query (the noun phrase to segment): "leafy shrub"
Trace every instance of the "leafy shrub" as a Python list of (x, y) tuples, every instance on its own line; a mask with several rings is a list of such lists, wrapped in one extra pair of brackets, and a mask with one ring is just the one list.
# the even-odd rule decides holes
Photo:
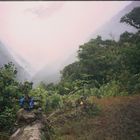
[(127, 86), (128, 88), (129, 93), (139, 93), (140, 91), (140, 73), (133, 75), (128, 82)]
[(111, 81), (111, 82), (104, 85), (100, 87), (99, 91), (100, 93), (100, 95), (105, 96), (114, 96), (118, 95), (119, 91), (119, 87), (117, 83), (115, 82), (117, 81)]
[(22, 93), (20, 90), (20, 86), (19, 82), (16, 81), (16, 77), (17, 71), (15, 67), (12, 63), (7, 63), (9, 64), (6, 64), (2, 67), (0, 69), (0, 129), (1, 131), (5, 131), (9, 132), (12, 127), (15, 120), (15, 115), (18, 108), (17, 100)]
[(76, 102), (80, 97), (80, 95), (76, 93), (71, 95), (66, 95), (62, 97), (63, 101), (63, 105), (64, 103), (63, 107), (66, 108), (71, 108), (76, 106)]
[(1, 112), (0, 115), (0, 128), (1, 130), (10, 131), (9, 127), (10, 128), (12, 128), (16, 118), (16, 111), (15, 113), (14, 109), (9, 109), (11, 108), (6, 107), (5, 111)]
[(85, 106), (84, 107), (84, 111), (90, 116), (94, 116), (99, 115), (99, 114), (101, 110), (101, 109), (97, 104), (93, 103), (92, 104), (87, 102)]
[[(39, 101), (39, 106), (45, 111), (51, 111), (55, 109), (60, 108), (63, 106), (63, 102), (62, 97), (59, 93), (58, 95), (56, 91), (48, 91), (42, 87), (38, 86), (40, 87), (34, 88), (36, 89), (31, 90), (30, 94), (33, 98), (34, 96), (35, 101), (36, 99), (38, 103)], [(49, 93), (51, 92), (51, 94)]]
[(61, 108), (63, 105), (63, 103), (61, 95), (57, 94), (53, 94), (50, 98), (51, 101), (51, 105), (52, 109)]
[(62, 96), (56, 93), (55, 93), (51, 95), (46, 97), (46, 101), (45, 108), (46, 111), (52, 111), (56, 109), (59, 109), (63, 107), (63, 101)]
[(30, 96), (34, 97), (34, 98), (36, 102), (38, 107), (41, 107), (44, 111), (46, 107), (46, 99), (48, 95), (48, 93), (45, 89), (41, 87), (38, 87), (30, 91)]
[(95, 88), (90, 88), (89, 93), (90, 97), (91, 95), (94, 96), (101, 97), (116, 96), (124, 96), (128, 95), (128, 92), (124, 90), (121, 89), (120, 84), (120, 83), (116, 81), (112, 81), (103, 85), (99, 88), (93, 87)]
[(99, 94), (99, 89), (97, 88), (91, 88), (90, 91), (91, 95), (95, 96), (99, 96), (100, 92)]

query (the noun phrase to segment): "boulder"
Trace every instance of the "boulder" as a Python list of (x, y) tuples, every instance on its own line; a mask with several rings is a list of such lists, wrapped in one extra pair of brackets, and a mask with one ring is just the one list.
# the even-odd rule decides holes
[(37, 119), (35, 113), (32, 111), (27, 111), (23, 109), (20, 109), (17, 113), (17, 123), (31, 123)]
[(17, 129), (17, 130), (10, 138), (10, 140), (41, 140), (41, 130), (43, 126), (42, 125), (42, 124), (38, 122), (39, 123), (36, 123), (32, 125), (23, 126), (23, 127)]
[(35, 110), (29, 111), (23, 110), (25, 109), (20, 109), (17, 113), (17, 120), (15, 130), (11, 136), (10, 135), (10, 140), (41, 140), (43, 136), (43, 139), (45, 140), (49, 140), (49, 129), (45, 129), (48, 128), (49, 128), (49, 124), (46, 120), (46, 116), (44, 115), (40, 112), (36, 110), (35, 112)]

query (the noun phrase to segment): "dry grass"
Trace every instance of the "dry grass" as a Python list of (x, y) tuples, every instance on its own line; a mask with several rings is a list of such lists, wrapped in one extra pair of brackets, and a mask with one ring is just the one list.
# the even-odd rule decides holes
[[(136, 96), (116, 97), (110, 97), (106, 98), (98, 99), (94, 97), (90, 97), (89, 100), (90, 102), (95, 103), (101, 106), (101, 111), (100, 115), (91, 117), (86, 116), (86, 114), (81, 114), (75, 113), (76, 109), (72, 109), (66, 112), (64, 111), (60, 113), (54, 117), (55, 121), (52, 124), (55, 129), (56, 135), (53, 140), (140, 140), (140, 95), (134, 95)], [(50, 117), (51, 121), (54, 119)]]

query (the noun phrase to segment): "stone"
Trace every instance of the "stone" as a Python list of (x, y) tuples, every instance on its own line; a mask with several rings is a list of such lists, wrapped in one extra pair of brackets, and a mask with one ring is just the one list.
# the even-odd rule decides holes
[(17, 113), (17, 122), (14, 124), (16, 124), (15, 129), (16, 130), (12, 132), (14, 133), (10, 136), (10, 140), (41, 140), (42, 138), (43, 137), (48, 140), (49, 139), (48, 130), (49, 132), (48, 128), (46, 131), (47, 126), (49, 129), (49, 124), (46, 119), (46, 117), (39, 109), (39, 111), (37, 110), (27, 111), (23, 109), (20, 109)]
[(32, 111), (27, 111), (23, 109), (20, 109), (17, 113), (17, 123), (29, 123), (27, 124), (31, 123), (36, 120), (36, 116), (34, 112)]
[(18, 129), (17, 130), (10, 138), (10, 140), (41, 140), (41, 130), (43, 126), (42, 125), (40, 122), (38, 122), (32, 125), (30, 125), (24, 126)]

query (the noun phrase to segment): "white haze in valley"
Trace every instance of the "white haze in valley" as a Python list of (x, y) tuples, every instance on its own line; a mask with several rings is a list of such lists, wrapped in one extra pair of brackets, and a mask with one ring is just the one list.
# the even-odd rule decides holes
[[(131, 3), (127, 1), (64, 1), (48, 1), (37, 1), (39, 2), (32, 1), (8, 2), (0, 1), (0, 39), (8, 48), (12, 52), (19, 63), (23, 63), (22, 58), (24, 58), (29, 64), (32, 68), (29, 72), (33, 74), (49, 64), (53, 69), (57, 69), (65, 62), (69, 63), (74, 60), (69, 60), (77, 51), (79, 46), (87, 41), (89, 35), (99, 28), (127, 5)], [(24, 65), (28, 69), (28, 65)]]

